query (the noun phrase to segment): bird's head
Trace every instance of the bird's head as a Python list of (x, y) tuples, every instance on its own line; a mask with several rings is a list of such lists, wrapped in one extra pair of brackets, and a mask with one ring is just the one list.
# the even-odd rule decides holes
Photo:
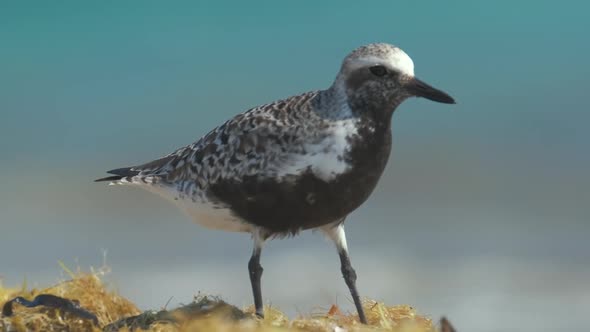
[(455, 103), (454, 99), (446, 93), (433, 87), (418, 79), (414, 75), (414, 64), (410, 57), (401, 49), (390, 44), (378, 43), (360, 47), (351, 52), (344, 60), (337, 78), (334, 84), (335, 88), (345, 93), (351, 107), (358, 109), (386, 109), (391, 111), (403, 101), (410, 97), (423, 97), (437, 102), (451, 104)]

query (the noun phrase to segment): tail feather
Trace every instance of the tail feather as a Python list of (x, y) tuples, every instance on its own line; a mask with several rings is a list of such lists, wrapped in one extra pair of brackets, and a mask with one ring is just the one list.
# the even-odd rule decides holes
[(109, 182), (121, 180), (122, 177), (120, 176), (111, 176), (107, 177), (101, 178), (94, 180), (94, 182), (103, 182), (107, 181)]
[(114, 176), (110, 176), (94, 180), (94, 182), (113, 181), (118, 181), (123, 179), (124, 178), (130, 178), (139, 174), (139, 171), (133, 170), (133, 168), (131, 167), (123, 167), (125, 168), (120, 168), (107, 171), (107, 173), (112, 174), (114, 174)]
[[(139, 180), (144, 183), (153, 182), (158, 176), (157, 170), (165, 166), (177, 157), (175, 153), (162, 158), (137, 166), (120, 168), (107, 171), (107, 173), (114, 175), (95, 180), (95, 182), (100, 182), (107, 181), (117, 183), (130, 183), (138, 179), (136, 178), (142, 171), (144, 174)], [(152, 174), (146, 174), (147, 173), (154, 173)]]

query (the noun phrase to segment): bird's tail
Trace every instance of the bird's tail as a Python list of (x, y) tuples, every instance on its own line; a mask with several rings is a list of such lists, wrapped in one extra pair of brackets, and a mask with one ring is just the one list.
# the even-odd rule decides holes
[(95, 182), (106, 182), (104, 181), (110, 182), (114, 184), (121, 183), (129, 183), (133, 182), (133, 178), (139, 174), (139, 171), (135, 170), (131, 167), (123, 167), (125, 168), (120, 168), (107, 171), (107, 173), (114, 175), (97, 179), (96, 178)]
[(126, 184), (130, 183), (139, 184), (154, 184), (160, 181), (165, 174), (162, 169), (178, 155), (175, 154), (171, 154), (165, 157), (137, 166), (120, 168), (107, 171), (107, 173), (114, 175), (95, 180), (95, 182), (103, 182), (107, 181), (111, 184)]

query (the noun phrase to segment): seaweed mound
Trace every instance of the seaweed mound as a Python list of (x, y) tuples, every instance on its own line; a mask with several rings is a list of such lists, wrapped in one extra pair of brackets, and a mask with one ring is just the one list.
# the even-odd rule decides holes
[[(322, 312), (291, 320), (278, 309), (271, 307), (265, 307), (265, 319), (255, 318), (253, 307), (241, 309), (227, 303), (217, 297), (205, 296), (196, 297), (192, 303), (171, 310), (149, 311), (141, 312), (135, 305), (115, 292), (107, 289), (97, 274), (71, 274), (72, 279), (42, 290), (7, 289), (0, 286), (0, 307), (4, 308), (0, 323), (0, 331), (102, 331), (106, 332), (125, 331), (309, 331), (395, 331), (414, 332), (435, 331), (431, 319), (417, 314), (414, 308), (406, 305), (390, 306), (371, 300), (365, 300), (364, 305), (369, 325), (360, 324), (356, 315), (342, 313), (336, 305)], [(444, 318), (441, 322), (441, 331), (454, 331)]]

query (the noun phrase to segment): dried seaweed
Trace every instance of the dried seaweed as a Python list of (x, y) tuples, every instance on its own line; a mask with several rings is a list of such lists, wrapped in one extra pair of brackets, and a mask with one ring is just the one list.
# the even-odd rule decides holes
[(35, 297), (32, 302), (20, 296), (18, 296), (11, 300), (6, 302), (3, 306), (2, 313), (3, 316), (9, 317), (13, 315), (13, 304), (17, 303), (29, 308), (40, 306), (50, 307), (48, 308), (58, 309), (64, 312), (68, 312), (81, 318), (91, 320), (96, 325), (98, 325), (98, 318), (92, 313), (80, 307), (79, 302), (75, 300), (71, 300), (50, 294), (40, 294)]
[[(51, 299), (57, 303), (59, 299), (69, 301), (56, 306), (46, 306), (47, 302), (43, 300), (45, 304), (30, 308), (10, 305), (9, 313), (0, 318), (0, 331), (102, 331), (107, 332), (140, 330), (145, 331), (174, 332), (179, 331), (261, 331), (265, 332), (276, 331), (385, 331), (426, 332), (435, 331), (431, 319), (417, 314), (414, 308), (406, 305), (390, 306), (371, 300), (365, 300), (363, 304), (369, 325), (360, 324), (357, 314), (344, 313), (335, 305), (321, 312), (291, 320), (277, 308), (265, 306), (265, 319), (260, 319), (255, 316), (253, 306), (242, 310), (225, 302), (218, 297), (200, 296), (190, 303), (171, 310), (147, 311), (142, 313), (129, 301), (106, 288), (96, 274), (71, 273), (72, 279), (43, 290), (9, 289), (0, 287), (0, 305), (6, 306), (11, 299), (17, 298), (30, 302), (35, 302), (35, 297), (51, 295)], [(455, 332), (448, 320), (442, 319), (440, 325), (440, 330), (446, 332)], [(95, 317), (98, 324), (94, 324), (87, 314), (80, 315), (80, 311), (64, 309), (69, 306), (86, 311)], [(98, 326), (105, 326), (101, 330)]]

